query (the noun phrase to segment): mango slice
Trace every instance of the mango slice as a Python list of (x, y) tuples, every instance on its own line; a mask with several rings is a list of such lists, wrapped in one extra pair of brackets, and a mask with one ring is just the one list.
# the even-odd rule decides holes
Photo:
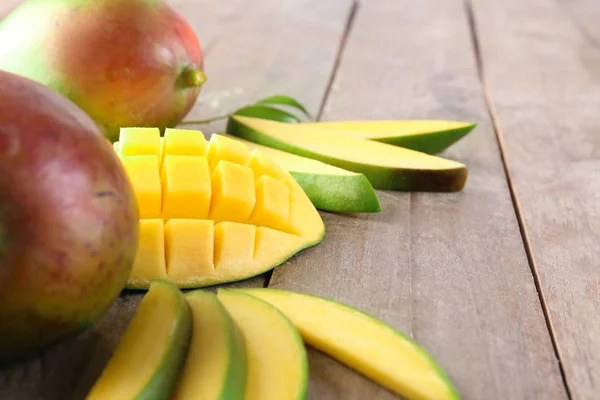
[(318, 160), (351, 171), (364, 174), (368, 179), (374, 188), (388, 190), (450, 192), (463, 190), (469, 172), (464, 164), (416, 151), (380, 142), (358, 138), (329, 130), (321, 130), (318, 126), (280, 122), (276, 121), (235, 115), (230, 118), (227, 129), (230, 134), (256, 143), (289, 152), (301, 156)]
[(171, 400), (242, 400), (246, 389), (247, 373), (247, 351), (243, 334), (238, 325), (230, 316), (215, 294), (200, 290), (196, 290), (186, 294), (185, 297), (192, 311), (193, 323), (193, 331), (190, 346), (185, 365), (179, 379)]
[(169, 282), (157, 280), (151, 284), (113, 355), (86, 398), (87, 400), (130, 399), (164, 399), (169, 398), (175, 387), (186, 359), (192, 332), (192, 318), (189, 306), (182, 293), (176, 286)]
[(308, 368), (306, 349), (298, 332), (286, 317), (273, 306), (255, 297), (241, 293), (223, 289), (218, 289), (217, 297), (240, 328), (245, 339), (247, 349), (248, 371), (244, 400), (262, 400), (305, 399), (307, 394)]
[[(120, 156), (135, 190), (141, 215), (139, 250), (127, 287), (131, 289), (147, 289), (153, 279), (165, 279), (182, 288), (193, 288), (246, 279), (278, 266), (300, 251), (321, 242), (325, 229), (322, 219), (306, 194), (290, 174), (257, 150), (251, 150), (240, 141), (214, 134), (208, 142), (200, 131), (167, 128), (164, 138), (157, 138), (153, 130), (125, 130), (129, 156)], [(123, 143), (119, 141), (113, 146), (119, 155), (123, 153)]]
[(423, 152), (429, 154), (435, 154), (444, 150), (462, 138), (475, 128), (477, 124), (456, 121), (440, 120), (357, 120), (353, 121), (323, 121), (302, 123), (303, 126), (317, 128), (323, 133), (332, 132), (355, 138), (372, 140)]
[(413, 341), (380, 320), (346, 305), (324, 298), (303, 293), (274, 289), (250, 288), (248, 289), (231, 289), (237, 293), (241, 293), (255, 297), (269, 303), (286, 315), (298, 330), (306, 343), (345, 364), (404, 398), (412, 400), (456, 400), (460, 398), (454, 386), (434, 359), (421, 347)]

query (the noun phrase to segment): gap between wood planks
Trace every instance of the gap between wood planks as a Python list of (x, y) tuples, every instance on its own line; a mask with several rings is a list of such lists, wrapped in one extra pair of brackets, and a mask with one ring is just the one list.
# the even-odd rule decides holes
[[(354, 0), (347, 17), (345, 26), (341, 37), (340, 42), (329, 79), (327, 83), (326, 88), (316, 117), (316, 121), (320, 120), (326, 105), (340, 64), (350, 31), (351, 31), (358, 7), (359, 0)], [(272, 268), (266, 275), (264, 287), (269, 287), (274, 270)]]
[(470, 33), (474, 50), (478, 73), (484, 96), (499, 148), (503, 167), (521, 235), (534, 282), (538, 295), (546, 324), (548, 330), (563, 382), (569, 399), (572, 399), (571, 391), (568, 382), (567, 376), (562, 364), (562, 358), (551, 319), (546, 302), (545, 296), (541, 284), (534, 255), (531, 246), (521, 207), (511, 175), (508, 166), (504, 138), (486, 77), (484, 62), (478, 37), (477, 23), (473, 9), (472, 0), (464, 0), (464, 5), (468, 20)]

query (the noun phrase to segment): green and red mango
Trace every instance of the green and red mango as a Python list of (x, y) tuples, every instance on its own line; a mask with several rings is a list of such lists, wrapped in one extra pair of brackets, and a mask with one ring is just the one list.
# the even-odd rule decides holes
[(83, 331), (104, 314), (125, 286), (135, 259), (139, 237), (139, 213), (134, 191), (123, 167), (108, 141), (91, 118), (83, 111), (63, 96), (45, 86), (15, 74), (0, 71), (0, 198), (0, 363), (19, 358), (59, 340)]
[(205, 78), (203, 71), (203, 54), (195, 32), (185, 19), (166, 3), (159, 0), (27, 0), (0, 23), (0, 69), (27, 77), (55, 89), (81, 107), (103, 129), (106, 136), (112, 141), (116, 140), (120, 126), (157, 126), (161, 128), (174, 126), (184, 118), (195, 103)]

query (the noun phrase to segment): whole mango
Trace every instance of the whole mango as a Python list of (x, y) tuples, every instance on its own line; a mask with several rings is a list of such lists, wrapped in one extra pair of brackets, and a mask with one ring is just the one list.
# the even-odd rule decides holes
[(94, 119), (111, 141), (116, 141), (121, 126), (173, 127), (185, 117), (195, 103), (206, 77), (203, 72), (203, 54), (195, 32), (185, 19), (162, 0), (27, 0), (11, 12), (0, 25), (0, 69), (33, 79), (58, 91), (75, 103)]
[(67, 337), (83, 332), (106, 311), (124, 288), (133, 265), (139, 238), (139, 213), (134, 191), (127, 174), (108, 141), (90, 117), (65, 97), (45, 86), (21, 76), (0, 71), (0, 196), (0, 363), (8, 362)]

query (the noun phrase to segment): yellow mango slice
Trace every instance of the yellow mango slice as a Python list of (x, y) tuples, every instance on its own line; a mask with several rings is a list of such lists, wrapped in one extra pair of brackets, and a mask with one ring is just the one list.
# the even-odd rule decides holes
[[(135, 269), (126, 286), (133, 289), (147, 289), (151, 281), (157, 277), (168, 280), (181, 288), (194, 288), (246, 279), (272, 269), (305, 248), (317, 244), (324, 235), (323, 221), (308, 197), (290, 174), (273, 161), (258, 151), (250, 152), (247, 146), (236, 139), (214, 134), (207, 143), (200, 131), (172, 130), (166, 130), (165, 138), (158, 138), (159, 153), (154, 155), (119, 156), (132, 181), (141, 215), (141, 225), (145, 226)], [(143, 149), (132, 138), (131, 148)], [(119, 155), (122, 142), (118, 141), (114, 147)], [(143, 143), (151, 141), (144, 137)]]
[(153, 279), (164, 279), (167, 277), (166, 270), (164, 241), (164, 227), (162, 219), (145, 219), (140, 221), (140, 226), (138, 248), (130, 277), (130, 281), (149, 284)]
[(102, 373), (86, 396), (86, 400), (169, 399), (177, 386), (180, 374), (186, 363), (193, 330), (192, 314), (188, 303), (180, 290), (172, 283), (162, 280), (153, 281), (146, 295), (144, 295), (134, 315)]
[(145, 155), (160, 155), (160, 132), (158, 128), (125, 127), (120, 129), (119, 144), (120, 142), (119, 154), (123, 157)]
[(306, 348), (298, 331), (286, 317), (274, 307), (258, 298), (235, 291), (224, 289), (218, 289), (217, 297), (240, 328), (246, 343), (247, 353), (247, 382), (244, 395), (244, 400), (299, 400), (307, 398), (309, 367), (307, 357)]
[(208, 145), (207, 155), (211, 171), (215, 169), (218, 163), (223, 160), (242, 165), (247, 165), (250, 158), (250, 150), (243, 143), (217, 134), (213, 134)]
[(238, 325), (231, 317), (223, 305), (213, 293), (203, 290), (194, 290), (186, 293), (185, 297), (191, 309), (193, 321), (192, 337), (184, 367), (179, 376), (177, 387), (169, 400), (243, 400), (246, 387), (248, 363), (246, 341)]
[(335, 300), (299, 292), (266, 288), (231, 289), (235, 293), (245, 293), (267, 302), (286, 315), (298, 330), (306, 344), (328, 355), (405, 399), (424, 400), (459, 400), (460, 396), (454, 385), (435, 359), (422, 347), (413, 340), (384, 322), (368, 314)]
[(256, 203), (249, 221), (251, 224), (285, 230), (288, 224), (290, 207), (290, 199), (288, 187), (284, 184), (267, 175), (264, 175), (256, 181)]
[(143, 156), (135, 156), (125, 157), (121, 160), (131, 181), (135, 192), (141, 219), (162, 218), (161, 205), (161, 183), (158, 164), (159, 163), (158, 156), (148, 155)]
[(209, 213), (212, 193), (210, 175), (207, 160), (203, 157), (199, 157), (176, 155), (167, 155), (163, 164), (162, 177), (162, 212), (163, 218), (167, 221), (172, 218), (183, 218), (206, 219)]
[(214, 268), (213, 264), (214, 242), (214, 222), (210, 220), (188, 219), (170, 219), (165, 226), (165, 239), (167, 270), (167, 274), (172, 280), (184, 279), (189, 276), (206, 275), (211, 274)]
[(256, 196), (254, 186), (253, 173), (249, 168), (227, 161), (220, 161), (213, 173), (212, 178), (212, 195), (209, 218), (217, 222), (223, 221), (242, 222), (248, 221), (254, 207), (256, 200)]

